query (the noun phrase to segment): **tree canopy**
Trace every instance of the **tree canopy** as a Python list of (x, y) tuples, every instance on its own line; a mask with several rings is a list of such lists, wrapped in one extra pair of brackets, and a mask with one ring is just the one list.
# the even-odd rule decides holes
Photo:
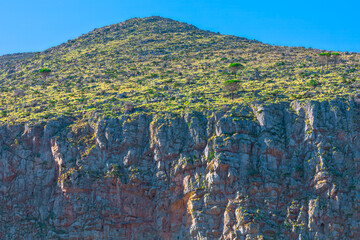
[(229, 68), (235, 75), (236, 78), (236, 72), (244, 67), (242, 64), (238, 63), (232, 63), (229, 65)]
[(239, 63), (231, 63), (229, 66), (229, 68), (236, 68), (243, 67), (243, 65)]
[(39, 70), (40, 75), (44, 78), (46, 78), (51, 72), (51, 70), (47, 68), (43, 68)]
[(40, 73), (50, 73), (51, 71), (51, 70), (47, 68), (42, 68), (44, 69), (40, 69), (39, 72)]

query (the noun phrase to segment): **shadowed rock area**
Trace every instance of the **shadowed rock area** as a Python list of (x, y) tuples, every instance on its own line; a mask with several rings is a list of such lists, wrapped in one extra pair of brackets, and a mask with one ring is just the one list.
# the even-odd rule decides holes
[(47, 123), (30, 126), (1, 126), (0, 134), (0, 239), (267, 239), (360, 239), (360, 200), (359, 177), (360, 149), (360, 105), (355, 101), (335, 100), (328, 102), (310, 102), (302, 104), (296, 102), (291, 106), (284, 104), (241, 106), (225, 111), (164, 116), (139, 114), (130, 116), (125, 114), (116, 119), (89, 119), (61, 118)]

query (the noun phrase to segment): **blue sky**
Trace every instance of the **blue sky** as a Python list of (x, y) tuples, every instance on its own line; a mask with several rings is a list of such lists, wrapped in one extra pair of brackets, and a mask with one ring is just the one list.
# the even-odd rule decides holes
[(202, 29), (254, 39), (270, 44), (290, 46), (303, 46), (338, 51), (351, 51), (360, 52), (360, 20), (359, 15), (360, 3), (354, 0), (330, 1), (305, 1), (254, 1), (187, 0), (183, 1), (155, 0), (148, 1), (124, 0), (35, 0), (2, 0), (0, 4), (0, 55), (11, 53), (35, 51), (41, 51), (75, 38), (96, 28), (124, 21), (133, 17), (162, 16), (189, 23)]

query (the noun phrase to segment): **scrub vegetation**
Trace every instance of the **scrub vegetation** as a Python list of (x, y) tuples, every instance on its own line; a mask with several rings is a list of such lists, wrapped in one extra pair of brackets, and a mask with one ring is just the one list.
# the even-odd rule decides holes
[(130, 113), (143, 112), (151, 114), (156, 113), (178, 113), (219, 109), (225, 105), (248, 104), (254, 101), (269, 103), (315, 100), (328, 100), (338, 97), (348, 98), (357, 95), (360, 89), (360, 55), (356, 53), (342, 52), (331, 52), (301, 47), (284, 47), (265, 44), (258, 41), (201, 30), (192, 25), (158, 17), (131, 19), (125, 22), (101, 28), (43, 52), (1, 56), (0, 61), (0, 123), (33, 123), (66, 116), (100, 116), (117, 117), (125, 112)]

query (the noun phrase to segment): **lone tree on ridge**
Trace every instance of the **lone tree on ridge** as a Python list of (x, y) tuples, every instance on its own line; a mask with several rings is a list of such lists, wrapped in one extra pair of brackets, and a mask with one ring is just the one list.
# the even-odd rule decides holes
[(340, 54), (335, 52), (336, 53), (332, 53), (333, 62), (335, 66), (337, 65), (340, 59)]

